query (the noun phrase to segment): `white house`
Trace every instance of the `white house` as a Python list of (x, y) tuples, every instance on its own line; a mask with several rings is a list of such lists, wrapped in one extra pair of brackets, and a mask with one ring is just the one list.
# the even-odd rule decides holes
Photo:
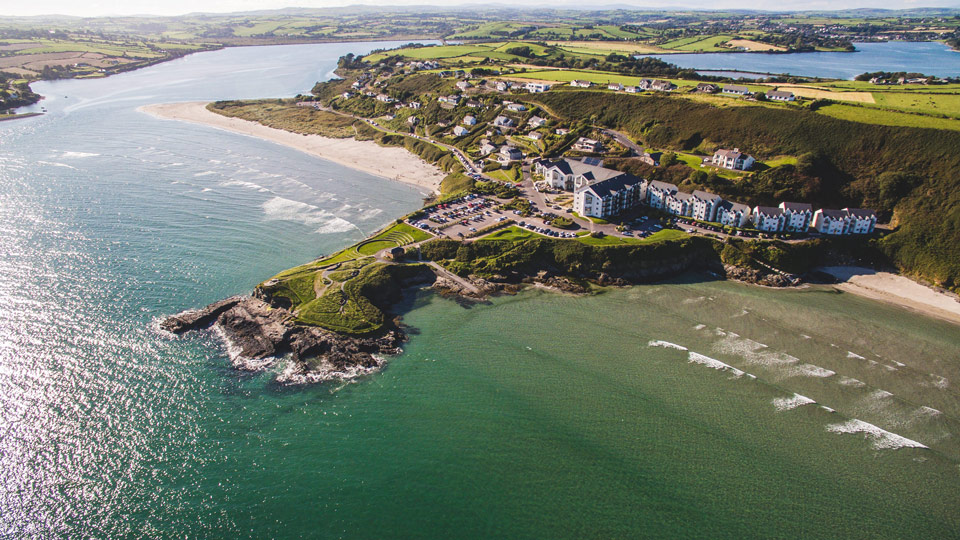
[(409, 118), (408, 116), (407, 123), (412, 126), (418, 125), (419, 121), (418, 117), (414, 116), (410, 116)]
[(413, 109), (420, 109), (421, 107), (421, 103), (419, 102), (414, 101), (408, 103), (408, 106)]
[(638, 85), (638, 88), (642, 90), (647, 90), (651, 89), (651, 87), (654, 81), (650, 79), (641, 79)]
[(598, 153), (603, 151), (602, 142), (584, 137), (580, 137), (572, 147), (573, 150), (583, 152)]
[(603, 167), (601, 162), (595, 165), (569, 158), (565, 158), (557, 161), (539, 160), (533, 165), (536, 173), (542, 175), (550, 184), (552, 188), (570, 191), (574, 191), (578, 188), (597, 182), (620, 176), (621, 172)]
[(570, 82), (570, 86), (575, 87), (585, 88), (589, 88), (592, 87), (593, 83), (589, 81), (583, 80), (574, 80)]
[(532, 93), (539, 93), (544, 92), (550, 90), (551, 85), (546, 83), (533, 82), (529, 82), (524, 85), (526, 90)]
[(509, 90), (512, 85), (511, 83), (504, 81), (498, 81), (495, 86), (497, 91), (499, 91), (503, 92)]
[(540, 132), (539, 132), (534, 131), (527, 134), (527, 137), (537, 141), (541, 140), (543, 136)]
[(627, 173), (619, 173), (614, 177), (582, 187), (574, 193), (574, 211), (581, 215), (600, 218), (604, 218), (618, 214), (639, 204), (642, 180)]
[(723, 200), (720, 196), (707, 192), (699, 190), (695, 190), (692, 195), (692, 211), (690, 216), (697, 220), (711, 222), (715, 222), (718, 208)]
[(495, 118), (493, 124), (499, 127), (514, 127), (514, 121), (510, 118), (502, 115)]
[(868, 234), (873, 232), (877, 221), (876, 213), (873, 210), (844, 208), (843, 210), (850, 216), (850, 223), (847, 234)]
[(721, 201), (717, 210), (716, 221), (726, 226), (741, 228), (745, 227), (750, 220), (751, 215), (750, 208), (746, 205), (741, 204), (728, 201)]
[(471, 115), (468, 115), (463, 118), (462, 123), (465, 125), (469, 126), (473, 126), (477, 124), (477, 121), (475, 117)]
[(766, 96), (769, 100), (778, 101), (794, 101), (795, 97), (793, 93), (786, 91), (773, 90), (767, 92)]
[(752, 213), (752, 218), (755, 226), (758, 230), (766, 232), (779, 232), (783, 230), (785, 220), (785, 216), (782, 210), (778, 207), (774, 207), (756, 206)]
[(454, 136), (460, 137), (468, 134), (469, 130), (466, 128), (462, 126), (458, 125), (458, 126), (454, 127), (453, 132)]
[(460, 96), (454, 95), (448, 96), (442, 96), (438, 98), (439, 102), (453, 105), (457, 105), (460, 100)]
[(509, 103), (506, 108), (511, 111), (518, 112), (522, 112), (527, 110), (526, 106), (522, 104), (518, 103)]
[(480, 155), (487, 155), (498, 151), (498, 147), (492, 144), (487, 140), (483, 140), (479, 148)]
[(466, 81), (460, 81), (456, 83), (456, 87), (461, 90), (465, 90), (469, 88), (472, 88), (473, 86), (470, 82)]
[(521, 160), (523, 156), (522, 152), (518, 148), (507, 146), (505, 146), (500, 149), (500, 154), (498, 158), (497, 158), (499, 162), (504, 163)]
[(824, 209), (819, 209), (814, 213), (812, 224), (813, 228), (822, 234), (833, 235), (839, 235), (846, 234), (849, 227), (850, 217), (848, 213), (842, 210)]
[(723, 149), (717, 150), (711, 159), (711, 163), (716, 166), (734, 170), (749, 170), (755, 161), (753, 157), (740, 152), (738, 147), (733, 150)]
[(533, 116), (528, 120), (527, 124), (532, 128), (538, 128), (542, 126), (546, 123), (545, 119), (538, 116)]
[(667, 195), (664, 201), (664, 210), (673, 215), (690, 217), (693, 207), (693, 195), (685, 192), (678, 192)]
[(640, 90), (640, 88), (636, 86), (626, 86), (624, 89), (626, 93), (638, 93)]
[(623, 91), (624, 87), (622, 84), (618, 83), (612, 83), (608, 84), (608, 90), (619, 91)]
[(751, 95), (752, 93), (746, 86), (736, 85), (725, 85), (722, 89), (722, 93), (743, 96)]
[(804, 203), (781, 202), (779, 207), (783, 212), (785, 216), (785, 221), (784, 230), (790, 232), (807, 232), (813, 216), (812, 205)]
[(667, 196), (678, 192), (677, 185), (655, 180), (650, 182), (647, 188), (647, 204), (653, 208), (664, 209), (664, 206)]
[(391, 103), (395, 100), (394, 99), (388, 95), (380, 93), (376, 97), (377, 100), (386, 103)]
[(677, 88), (677, 86), (670, 82), (665, 80), (654, 80), (650, 85), (650, 89), (660, 91), (670, 92)]

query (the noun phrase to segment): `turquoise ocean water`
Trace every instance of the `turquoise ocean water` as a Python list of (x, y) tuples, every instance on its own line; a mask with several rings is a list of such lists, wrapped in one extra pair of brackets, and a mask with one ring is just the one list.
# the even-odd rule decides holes
[(103, 80), (37, 84), (50, 114), (0, 126), (0, 537), (431, 538), (950, 538), (960, 531), (960, 392), (960, 332), (957, 327), (825, 288), (779, 291), (688, 277), (581, 298), (533, 290), (467, 309), (424, 292), (407, 295), (405, 321), (420, 331), (382, 372), (351, 382), (287, 388), (273, 382), (273, 373), (243, 374), (231, 369), (222, 344), (208, 334), (173, 339), (155, 330), (158, 318), (248, 290), (273, 273), (343, 246), (418, 206), (423, 192), (338, 166), (279, 146), (199, 126), (159, 120), (135, 111), (142, 104), (187, 100), (294, 95), (329, 75), (339, 55), (384, 46), (372, 43), (230, 49), (196, 56)]

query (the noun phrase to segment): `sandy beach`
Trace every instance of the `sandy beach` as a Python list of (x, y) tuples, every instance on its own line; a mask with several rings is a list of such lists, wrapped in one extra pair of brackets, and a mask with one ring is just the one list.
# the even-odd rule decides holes
[(366, 173), (417, 186), (434, 193), (439, 192), (440, 181), (446, 176), (440, 169), (424, 161), (417, 156), (399, 147), (383, 147), (372, 141), (358, 141), (354, 139), (338, 139), (319, 136), (298, 134), (265, 126), (251, 121), (219, 115), (206, 109), (207, 102), (187, 102), (183, 103), (155, 104), (141, 107), (137, 110), (158, 118), (195, 123), (262, 139), (286, 146)]
[(833, 276), (842, 282), (834, 286), (843, 291), (907, 308), (923, 314), (960, 324), (960, 303), (951, 295), (939, 292), (903, 276), (885, 272), (878, 272), (871, 269), (847, 266), (821, 267), (820, 270)]

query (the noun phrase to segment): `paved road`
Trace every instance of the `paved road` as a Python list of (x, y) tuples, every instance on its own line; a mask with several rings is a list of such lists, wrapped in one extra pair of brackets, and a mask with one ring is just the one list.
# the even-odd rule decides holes
[(638, 145), (634, 142), (625, 134), (614, 130), (605, 129), (601, 132), (615, 140), (620, 144), (631, 150), (636, 155), (643, 155), (644, 151), (643, 148)]

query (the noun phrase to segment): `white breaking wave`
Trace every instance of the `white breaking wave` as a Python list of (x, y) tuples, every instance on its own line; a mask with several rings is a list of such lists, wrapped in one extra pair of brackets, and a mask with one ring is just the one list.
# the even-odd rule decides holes
[(62, 158), (77, 158), (96, 157), (101, 155), (96, 153), (76, 152), (68, 151), (63, 153)]
[(721, 361), (716, 359), (711, 358), (701, 354), (691, 351), (688, 355), (688, 362), (704, 365), (711, 368), (723, 371), (730, 371), (736, 378), (745, 375), (743, 371)]
[(67, 164), (57, 162), (37, 161), (38, 164), (53, 166), (71, 169), (76, 170), (76, 168)]
[(212, 175), (217, 173), (214, 171), (208, 171), (210, 170), (198, 173), (197, 173), (192, 176), (196, 177), (200, 177)]
[(374, 366), (366, 367), (358, 365), (339, 370), (324, 359), (317, 367), (305, 372), (296, 362), (288, 362), (281, 373), (276, 378), (278, 383), (289, 385), (311, 384), (333, 380), (348, 381), (376, 372), (386, 364), (386, 358), (376, 355), (372, 355), (376, 362)]
[(704, 324), (699, 324), (694, 327), (695, 330), (702, 330), (706, 328), (706, 325)]
[(219, 184), (224, 187), (242, 187), (255, 190), (259, 192), (269, 192), (269, 189), (258, 184), (252, 182), (236, 180), (226, 182)]
[(836, 374), (834, 371), (811, 364), (801, 364), (791, 369), (792, 374), (803, 376), (823, 378), (830, 377)]
[(817, 403), (814, 400), (800, 394), (794, 393), (793, 396), (785, 398), (776, 398), (771, 401), (779, 413), (780, 412), (793, 409), (804, 405)]
[(831, 424), (826, 427), (827, 431), (843, 434), (852, 434), (861, 433), (872, 442), (875, 449), (895, 449), (907, 447), (912, 448), (929, 448), (921, 443), (885, 430), (872, 424), (856, 419), (852, 419), (846, 422), (838, 424)]
[(262, 204), (267, 220), (276, 220), (297, 221), (309, 225), (320, 225), (315, 231), (320, 234), (324, 234), (345, 232), (357, 228), (354, 224), (317, 207), (313, 205), (280, 197), (274, 197)]
[(334, 217), (333, 219), (316, 230), (317, 233), (322, 234), (340, 233), (349, 231), (357, 227), (353, 223), (338, 217)]
[(866, 358), (858, 354), (848, 351), (847, 354), (847, 358), (857, 359), (861, 360), (865, 360)]
[(686, 347), (665, 341), (659, 340), (652, 340), (648, 342), (648, 347), (654, 347), (669, 348), (684, 351), (688, 350)]
[(865, 383), (857, 379), (845, 376), (842, 376), (838, 381), (838, 383), (845, 386), (860, 387), (865, 386)]

